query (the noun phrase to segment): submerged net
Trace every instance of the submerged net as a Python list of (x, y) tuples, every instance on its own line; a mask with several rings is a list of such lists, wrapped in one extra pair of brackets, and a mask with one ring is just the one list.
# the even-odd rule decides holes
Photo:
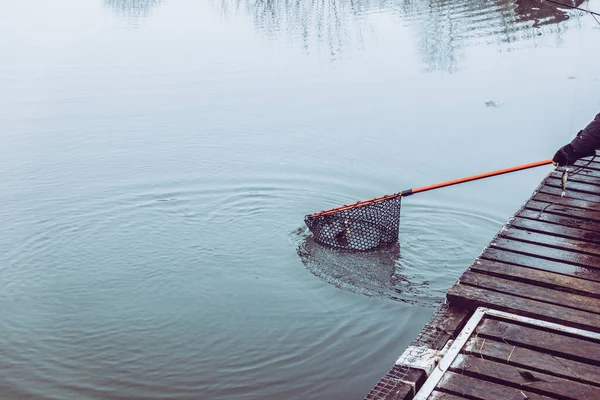
[(373, 250), (385, 245), (396, 243), (398, 239), (401, 202), (401, 195), (391, 195), (380, 198), (313, 214), (305, 217), (305, 222), (317, 242), (323, 245), (341, 249), (363, 251)]

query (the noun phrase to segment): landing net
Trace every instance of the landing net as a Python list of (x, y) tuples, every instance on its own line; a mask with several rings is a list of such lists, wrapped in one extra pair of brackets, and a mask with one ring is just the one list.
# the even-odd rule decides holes
[(395, 194), (334, 209), (306, 216), (305, 222), (317, 242), (323, 245), (341, 249), (362, 251), (373, 250), (385, 245), (396, 243), (398, 239), (401, 202), (401, 194)]

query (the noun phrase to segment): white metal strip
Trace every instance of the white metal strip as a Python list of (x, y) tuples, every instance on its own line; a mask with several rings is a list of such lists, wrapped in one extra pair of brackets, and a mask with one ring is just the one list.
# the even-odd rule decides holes
[(431, 374), (419, 391), (415, 396), (413, 400), (426, 400), (437, 385), (460, 351), (485, 314), (488, 309), (479, 307), (474, 313), (448, 350), (448, 351)]
[(593, 332), (558, 324), (545, 321), (508, 313), (496, 310), (487, 309), (486, 314), (516, 321), (523, 323), (529, 324), (551, 329), (584, 337), (597, 340), (600, 340), (600, 333)]
[(430, 375), (419, 391), (412, 400), (427, 400), (445, 373), (449, 368), (483, 318), (486, 315), (494, 316), (527, 324), (572, 334), (596, 340), (600, 340), (600, 334), (575, 328), (509, 313), (482, 307), (479, 307), (474, 313), (448, 350), (437, 366)]

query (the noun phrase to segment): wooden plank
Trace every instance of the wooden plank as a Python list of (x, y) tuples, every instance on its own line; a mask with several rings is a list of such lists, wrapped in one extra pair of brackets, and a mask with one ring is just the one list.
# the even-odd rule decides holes
[(575, 207), (571, 204), (562, 204), (561, 201), (564, 197), (546, 195), (542, 194), (535, 195), (535, 196), (525, 204), (524, 209), (536, 211), (536, 219), (540, 212), (550, 214), (559, 215), (572, 218), (579, 218), (592, 221), (600, 221), (600, 205), (597, 206), (598, 211), (595, 211), (585, 205), (596, 204), (583, 201), (576, 201), (579, 202), (577, 207)]
[[(542, 212), (524, 209), (517, 213), (514, 217), (529, 219), (538, 222), (543, 222), (563, 226), (566, 228), (572, 228), (581, 229), (593, 232), (599, 233), (596, 238), (596, 240), (600, 241), (600, 222), (581, 218), (556, 215), (550, 212)], [(549, 229), (554, 229), (555, 232), (560, 233), (560, 230), (555, 227), (547, 227), (547, 225), (542, 224), (542, 228), (546, 227)]]
[[(572, 167), (573, 166), (569, 167), (569, 175), (573, 175), (577, 176), (582, 174), (600, 177), (600, 169), (598, 168), (586, 168)], [(555, 169), (549, 173), (557, 173), (560, 175), (565, 171), (561, 168), (559, 169)], [(596, 166), (600, 165), (596, 162), (593, 163), (595, 164), (590, 164), (590, 166), (594, 165)]]
[(600, 233), (585, 229), (578, 228), (559, 225), (548, 221), (549, 217), (546, 213), (541, 219), (534, 220), (526, 218), (518, 217), (515, 218), (510, 221), (509, 225), (522, 229), (537, 232), (573, 239), (590, 242), (591, 243), (600, 244)]
[(548, 234), (518, 229), (510, 227), (501, 232), (500, 236), (507, 239), (514, 240), (551, 247), (559, 249), (592, 255), (600, 256), (600, 245), (574, 239), (569, 239)]
[(554, 331), (549, 331), (518, 325), (507, 321), (490, 318), (485, 318), (476, 330), (479, 337), (486, 337), (513, 345), (515, 345), (550, 354), (560, 357), (572, 360), (596, 365), (600, 365), (600, 361), (599, 342), (558, 333)]
[(480, 256), (481, 259), (506, 263), (532, 268), (545, 271), (550, 271), (593, 281), (600, 282), (600, 271), (596, 269), (588, 269), (559, 262), (547, 260), (531, 256), (515, 253), (501, 249), (491, 248), (487, 247)]
[(569, 171), (572, 172), (576, 170), (586, 171), (591, 174), (595, 175), (600, 174), (600, 164), (597, 160), (592, 161), (589, 159), (582, 159), (584, 160), (579, 160), (574, 163), (574, 165), (569, 167)]
[[(570, 179), (567, 183), (566, 192), (577, 192), (596, 195), (600, 193), (600, 187), (593, 184), (587, 183), (575, 182)], [(556, 178), (552, 176), (549, 176), (544, 183), (545, 186), (548, 186), (562, 189), (562, 183), (560, 178)]]
[(479, 259), (469, 268), (474, 271), (517, 281), (534, 284), (564, 291), (600, 298), (600, 282), (596, 282), (578, 278), (572, 276), (526, 267), (517, 266), (509, 264), (481, 259)]
[[(409, 400), (413, 398), (415, 389), (417, 390), (422, 386), (426, 379), (426, 375), (423, 370), (415, 369), (411, 369), (405, 376), (401, 371), (400, 367), (395, 365), (376, 385), (365, 398), (365, 400), (379, 400), (383, 398), (388, 398), (396, 400)], [(403, 377), (402, 381), (397, 380), (399, 375)], [(393, 397), (388, 396), (393, 393)]]
[(447, 293), (447, 297), (450, 302), (459, 306), (468, 307), (475, 309), (480, 306), (548, 321), (596, 332), (600, 332), (600, 315), (585, 311), (554, 305), (544, 302), (525, 298), (478, 287), (460, 284), (456, 284), (451, 287)]
[(540, 286), (516, 281), (478, 273), (472, 270), (469, 270), (460, 277), (460, 283), (477, 287), (491, 290), (509, 295), (514, 294), (520, 297), (540, 301), (546, 303), (578, 310), (587, 311), (600, 314), (600, 300), (596, 298), (561, 291)]
[(500, 248), (518, 253), (563, 263), (567, 263), (582, 267), (600, 269), (600, 257), (586, 254), (548, 247), (535, 244), (522, 242), (501, 238), (496, 238), (489, 247)]
[[(596, 203), (600, 202), (600, 196), (592, 194), (586, 193), (582, 193), (575, 191), (567, 191), (566, 196), (563, 198), (569, 199), (582, 200), (590, 202), (596, 202)], [(562, 192), (561, 188), (554, 186), (547, 186), (545, 185), (539, 188), (538, 192), (551, 195), (560, 196)]]
[(600, 171), (600, 162), (597, 161), (598, 159), (591, 161), (593, 159), (590, 157), (586, 157), (586, 158), (578, 160), (573, 165), (577, 168), (584, 167), (584, 170), (591, 170), (597, 173)]
[(546, 353), (508, 344), (504, 342), (481, 337), (472, 337), (466, 345), (464, 349), (466, 354), (475, 356), (498, 362), (502, 362), (507, 364), (564, 378), (584, 383), (600, 386), (600, 367), (589, 364), (571, 360)]
[[(433, 391), (431, 395), (428, 398), (428, 400), (463, 400), (467, 399), (467, 398), (454, 395), (438, 391)], [(520, 400), (524, 400), (522, 397)]]
[(458, 395), (462, 395), (468, 398), (475, 398), (485, 400), (523, 400), (526, 398), (533, 400), (550, 400), (551, 398), (528, 391), (527, 388), (520, 389), (466, 376), (459, 373), (449, 371), (445, 373), (437, 387), (441, 390), (449, 392)]
[[(489, 380), (521, 389), (525, 388), (529, 391), (537, 394), (568, 399), (579, 400), (596, 400), (600, 399), (600, 388), (585, 384), (534, 371), (527, 370), (504, 364), (487, 360), (480, 358), (460, 354), (451, 365), (452, 372)], [(536, 380), (529, 380), (526, 373), (533, 375)]]
[(542, 202), (551, 203), (558, 205), (569, 206), (569, 207), (578, 208), (584, 209), (592, 211), (600, 211), (600, 204), (592, 201), (580, 200), (569, 197), (563, 197), (560, 195), (560, 191), (556, 194), (548, 194), (540, 192), (536, 192), (532, 197), (532, 199)]
[[(570, 172), (568, 176), (567, 183), (567, 190), (570, 182), (584, 183), (597, 186), (600, 191), (600, 177), (597, 173), (593, 173), (592, 170), (582, 170), (575, 174)], [(555, 170), (548, 175), (548, 178), (562, 180), (563, 171), (557, 171)]]
[(447, 336), (441, 340), (440, 339), (426, 343), (430, 348), (437, 349), (442, 349), (446, 343), (448, 339), (455, 337), (463, 327), (472, 314), (470, 310), (462, 308), (450, 307), (437, 319), (436, 330), (439, 331), (444, 332)]

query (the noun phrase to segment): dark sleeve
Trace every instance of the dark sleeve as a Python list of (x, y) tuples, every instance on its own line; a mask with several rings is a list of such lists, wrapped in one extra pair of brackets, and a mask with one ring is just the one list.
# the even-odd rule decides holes
[(579, 158), (596, 154), (595, 150), (600, 148), (600, 112), (583, 130), (579, 132), (577, 136), (571, 142), (571, 146)]

